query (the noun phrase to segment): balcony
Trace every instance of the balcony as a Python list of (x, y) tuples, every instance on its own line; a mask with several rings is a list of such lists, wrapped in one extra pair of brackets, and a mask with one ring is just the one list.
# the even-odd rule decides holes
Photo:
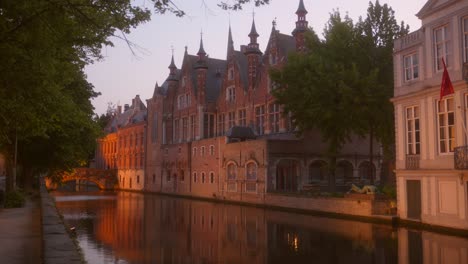
[(468, 146), (462, 146), (460, 147), (456, 147), (454, 150), (454, 167), (459, 170), (468, 169)]
[(420, 160), (420, 155), (418, 154), (409, 154), (407, 155), (406, 156), (406, 169), (409, 170), (415, 170), (420, 168), (420, 164), (419, 166)]

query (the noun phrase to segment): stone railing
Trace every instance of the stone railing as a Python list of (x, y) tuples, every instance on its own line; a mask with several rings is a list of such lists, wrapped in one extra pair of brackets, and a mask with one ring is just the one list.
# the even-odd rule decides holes
[(397, 51), (405, 49), (408, 47), (422, 43), (424, 40), (424, 33), (422, 30), (418, 30), (398, 39), (394, 41), (394, 47), (395, 51)]
[(419, 169), (420, 167), (419, 162), (420, 164), (420, 155), (418, 154), (407, 154), (406, 157), (406, 169), (408, 170), (412, 170)]

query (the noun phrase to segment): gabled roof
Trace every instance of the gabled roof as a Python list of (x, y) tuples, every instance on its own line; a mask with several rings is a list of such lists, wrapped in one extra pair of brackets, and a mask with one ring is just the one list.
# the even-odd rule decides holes
[(417, 17), (421, 19), (441, 9), (460, 1), (461, 0), (428, 0), (424, 6), (422, 8), (416, 15)]
[[(226, 68), (227, 64), (226, 60), (215, 59), (207, 57), (206, 59), (207, 73), (206, 87), (205, 100), (208, 102), (212, 102), (216, 101), (219, 95), (221, 89), (224, 72)], [(183, 66), (182, 67), (183, 71), (188, 71), (189, 75), (189, 79), (192, 81), (192, 85), (195, 95), (199, 94), (198, 93), (197, 76), (195, 67), (196, 67), (198, 60), (198, 56), (186, 54), (184, 58)]]
[(132, 104), (127, 110), (122, 113), (117, 113), (113, 116), (104, 130), (107, 133), (111, 133), (115, 132), (119, 129), (123, 128), (132, 124), (138, 123), (146, 120), (147, 112), (147, 108), (141, 100), (139, 96), (136, 96), (133, 100)]

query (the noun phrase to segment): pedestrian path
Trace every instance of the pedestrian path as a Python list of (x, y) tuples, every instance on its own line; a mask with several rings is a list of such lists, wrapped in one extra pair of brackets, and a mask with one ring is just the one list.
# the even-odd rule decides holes
[(41, 227), (39, 199), (34, 200), (28, 199), (24, 207), (22, 208), (4, 209), (0, 208), (0, 264), (29, 264), (42, 263), (42, 248)]

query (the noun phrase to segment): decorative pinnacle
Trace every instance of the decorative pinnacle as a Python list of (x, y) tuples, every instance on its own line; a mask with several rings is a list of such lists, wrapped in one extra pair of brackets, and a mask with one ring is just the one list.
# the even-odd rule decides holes
[(201, 30), (200, 37), (201, 35), (200, 42), (200, 47), (198, 52), (197, 55), (206, 55), (206, 53), (203, 46), (203, 33)]
[(296, 12), (297, 15), (304, 14), (304, 15), (308, 13), (308, 12), (305, 7), (303, 1), (304, 0), (300, 0), (298, 8)]

